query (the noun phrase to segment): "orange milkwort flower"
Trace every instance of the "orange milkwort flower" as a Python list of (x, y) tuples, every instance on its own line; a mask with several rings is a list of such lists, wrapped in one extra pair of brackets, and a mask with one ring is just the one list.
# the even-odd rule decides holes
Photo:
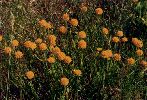
[(60, 48), (56, 46), (56, 47), (51, 48), (51, 52), (54, 54), (58, 54), (56, 53), (61, 52)]
[(26, 72), (26, 76), (29, 80), (30, 79), (34, 78), (34, 72), (30, 71)]
[(117, 53), (116, 52), (113, 56), (114, 60), (119, 61), (121, 60), (121, 55)]
[(102, 33), (105, 35), (106, 35), (110, 32), (109, 31), (107, 28), (103, 27), (102, 29)]
[(69, 79), (65, 77), (61, 78), (60, 81), (61, 85), (66, 86), (69, 84)]
[(81, 38), (86, 38), (86, 33), (84, 31), (80, 31), (78, 34), (78, 37)]
[(64, 61), (64, 62), (68, 64), (71, 63), (72, 60), (70, 56), (65, 56)]
[(23, 57), (23, 53), (20, 51), (16, 51), (15, 54), (15, 58), (17, 58), (18, 59)]
[(12, 50), (11, 47), (5, 47), (4, 51), (6, 54), (10, 54)]
[(81, 70), (77, 69), (75, 69), (73, 70), (73, 74), (76, 74), (74, 75), (80, 76), (82, 74)]
[(87, 44), (84, 40), (80, 40), (78, 43), (78, 47), (84, 49), (86, 48)]
[(2, 41), (3, 36), (1, 34), (0, 37), (0, 41)]
[(101, 52), (101, 56), (104, 58), (110, 59), (108, 58), (112, 57), (112, 55), (113, 55), (111, 50), (105, 50)]
[(19, 45), (19, 43), (16, 39), (12, 41), (12, 46), (15, 47)]
[(103, 12), (102, 8), (98, 8), (96, 9), (95, 10), (96, 14), (99, 15), (103, 14)]
[(69, 19), (69, 14), (65, 13), (64, 15), (63, 13), (62, 19), (66, 21), (70, 20)]
[(50, 45), (55, 46), (56, 44), (56, 36), (54, 35), (50, 35), (49, 34), (48, 39), (50, 43)]
[(78, 25), (78, 20), (76, 19), (71, 19), (70, 22), (71, 25), (76, 26)]
[(123, 35), (123, 31), (117, 31), (116, 35), (120, 37), (124, 36)]
[(40, 38), (38, 38), (34, 41), (39, 44), (40, 43), (42, 43), (42, 39)]
[(60, 32), (62, 33), (66, 33), (67, 32), (67, 28), (65, 26), (61, 26), (59, 29)]
[(127, 42), (128, 40), (128, 38), (124, 37), (122, 39), (121, 37), (121, 42)]
[(43, 19), (39, 21), (39, 24), (44, 27), (47, 28), (51, 29), (50, 28), (52, 27), (50, 23), (46, 22), (47, 21)]
[(146, 67), (147, 67), (147, 61), (143, 60), (139, 63), (143, 66)]
[(60, 61), (65, 59), (66, 56), (64, 52), (59, 52), (58, 51), (57, 56)]
[(143, 42), (142, 41), (137, 39), (138, 38), (132, 38), (132, 42), (135, 46), (139, 48), (143, 47)]
[(117, 37), (113, 37), (112, 40), (112, 42), (118, 43), (119, 42), (119, 38)]
[(55, 58), (54, 57), (50, 57), (46, 60), (50, 63), (55, 63)]
[(32, 42), (30, 41), (26, 41), (24, 44), (24, 45), (26, 48), (30, 48)]
[(37, 47), (35, 43), (33, 42), (31, 42), (30, 47), (33, 51), (36, 47)]
[(135, 60), (131, 57), (132, 58), (128, 58), (127, 61), (129, 65), (133, 65), (135, 62)]
[(139, 56), (143, 55), (143, 51), (139, 49), (136, 51), (137, 56), (138, 55)]
[(47, 49), (47, 45), (45, 43), (41, 43), (40, 45), (39, 43), (39, 49), (42, 50), (46, 50)]

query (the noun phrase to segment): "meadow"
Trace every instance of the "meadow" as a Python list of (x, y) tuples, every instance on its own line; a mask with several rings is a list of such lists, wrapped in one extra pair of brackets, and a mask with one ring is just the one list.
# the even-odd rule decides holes
[(147, 100), (147, 25), (147, 0), (1, 0), (0, 41), (0, 100)]

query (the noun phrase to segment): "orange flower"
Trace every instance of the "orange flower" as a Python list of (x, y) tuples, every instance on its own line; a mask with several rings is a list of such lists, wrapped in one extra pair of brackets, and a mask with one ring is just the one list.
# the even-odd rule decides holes
[(65, 13), (66, 14), (63, 14), (62, 18), (64, 19), (62, 20), (68, 21), (69, 19), (69, 14)]
[(68, 64), (71, 63), (72, 60), (70, 56), (65, 56), (64, 61), (64, 62)]
[(132, 58), (128, 58), (127, 61), (129, 65), (131, 65), (135, 63), (135, 60)]
[(102, 32), (105, 36), (106, 35), (109, 33), (109, 30), (106, 28), (102, 28)]
[(47, 45), (45, 43), (41, 43), (39, 46), (40, 50), (46, 50), (47, 49)]
[(0, 37), (0, 41), (2, 41), (3, 36), (1, 34)]
[(118, 31), (116, 35), (120, 37), (124, 36), (123, 35), (123, 31)]
[(81, 11), (83, 12), (87, 12), (87, 7), (86, 6), (82, 6), (81, 8), (80, 6)]
[(51, 28), (51, 24), (46, 22), (47, 21), (43, 19), (39, 21), (39, 24), (44, 27), (47, 28)]
[(125, 37), (123, 37), (122, 39), (121, 37), (121, 42), (127, 42), (129, 40)]
[(78, 25), (78, 20), (76, 19), (71, 19), (70, 22), (71, 25), (76, 26)]
[(99, 15), (103, 14), (103, 12), (102, 8), (98, 8), (96, 9), (95, 10), (96, 14)]
[(35, 43), (33, 42), (31, 42), (30, 48), (33, 50), (37, 47)]
[(112, 57), (112, 51), (110, 50), (105, 50), (101, 52), (101, 56), (104, 58), (110, 59), (108, 58)]
[(138, 55), (139, 56), (143, 55), (143, 51), (139, 49), (136, 51), (137, 56)]
[(143, 47), (143, 42), (142, 41), (137, 39), (138, 38), (132, 38), (132, 42), (135, 46), (139, 48)]
[(86, 38), (86, 33), (84, 31), (80, 31), (78, 34), (78, 37), (81, 38)]
[(65, 77), (63, 79), (62, 77), (60, 81), (61, 85), (66, 86), (69, 84), (69, 79)]
[(5, 47), (4, 51), (6, 54), (10, 54), (12, 50), (11, 47)]
[(140, 63), (142, 66), (147, 67), (147, 61), (142, 60)]
[(56, 36), (54, 35), (50, 35), (49, 34), (48, 39), (50, 43), (50, 45), (55, 46), (56, 44)]
[(34, 78), (34, 73), (32, 71), (28, 71), (27, 73), (26, 71), (26, 76), (29, 80), (30, 79)]
[(51, 52), (54, 54), (58, 54), (56, 53), (61, 52), (60, 48), (59, 47), (55, 47), (54, 49), (54, 46), (51, 50)]
[(47, 23), (43, 26), (47, 29), (51, 29), (52, 27), (51, 23)]
[(54, 57), (50, 57), (46, 60), (50, 63), (55, 63), (55, 58)]
[(117, 37), (113, 37), (112, 40), (112, 42), (118, 43), (119, 42), (119, 38)]
[(121, 59), (121, 55), (117, 53), (115, 54), (114, 54), (113, 58), (115, 59), (113, 60), (120, 61)]
[(59, 29), (60, 32), (62, 33), (66, 33), (67, 32), (67, 28), (65, 26), (61, 26)]
[(59, 52), (58, 51), (57, 56), (59, 60), (64, 60), (66, 56), (64, 52)]
[(84, 40), (80, 40), (78, 43), (78, 47), (84, 49), (86, 48), (87, 44)]
[(24, 45), (26, 48), (30, 48), (32, 42), (30, 41), (26, 41), (24, 44)]
[(80, 76), (82, 74), (81, 70), (75, 69), (73, 70), (73, 74), (74, 74), (78, 76)]
[(40, 43), (42, 43), (42, 39), (40, 38), (38, 38), (34, 41), (39, 44)]
[(13, 48), (14, 47), (19, 45), (19, 42), (17, 40), (13, 40), (12, 43)]
[(17, 58), (18, 59), (23, 57), (23, 53), (20, 51), (16, 51), (15, 54), (15, 58)]

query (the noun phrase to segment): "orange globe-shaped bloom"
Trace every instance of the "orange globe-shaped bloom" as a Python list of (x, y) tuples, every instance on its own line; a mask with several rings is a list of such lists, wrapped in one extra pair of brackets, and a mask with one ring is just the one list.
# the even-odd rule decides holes
[(132, 42), (135, 46), (139, 48), (143, 47), (143, 42), (142, 41), (137, 39), (138, 38), (132, 38)]
[(133, 65), (135, 62), (136, 61), (132, 58), (128, 58), (127, 61), (129, 65)]
[(64, 60), (66, 56), (64, 52), (59, 52), (58, 51), (57, 56), (59, 60)]
[(86, 48), (87, 44), (84, 40), (80, 40), (78, 43), (78, 47), (84, 49)]
[(11, 47), (5, 47), (4, 51), (6, 54), (10, 54), (12, 50)]
[(59, 29), (60, 32), (62, 33), (66, 33), (67, 32), (67, 28), (65, 26), (61, 26)]
[(46, 20), (43, 19), (39, 21), (39, 23), (41, 26), (45, 26), (46, 22), (47, 24)]
[(76, 26), (78, 25), (78, 20), (76, 19), (71, 19), (70, 22), (71, 25)]
[(50, 57), (46, 60), (50, 63), (55, 63), (55, 58), (54, 57)]
[(68, 21), (69, 19), (69, 14), (65, 13), (66, 14), (63, 14), (62, 18), (64, 19), (62, 20)]
[(42, 50), (46, 50), (47, 49), (47, 45), (45, 43), (41, 43), (40, 45), (39, 43), (39, 49)]
[(51, 29), (52, 27), (51, 23), (47, 23), (43, 26), (47, 29)]
[(65, 56), (64, 61), (64, 62), (68, 64), (71, 63), (72, 60), (70, 56)]
[(50, 43), (50, 45), (55, 46), (56, 44), (56, 36), (54, 35), (50, 35), (49, 34), (48, 39)]
[(143, 66), (146, 67), (147, 67), (147, 61), (143, 60), (139, 63)]
[(102, 32), (105, 36), (106, 35), (109, 33), (109, 30), (106, 28), (102, 28)]
[(26, 48), (30, 48), (32, 42), (30, 41), (26, 41), (24, 44), (24, 45)]
[(113, 55), (114, 60), (116, 61), (120, 61), (121, 59), (121, 55), (117, 53)]
[(62, 52), (61, 51), (59, 47), (53, 47), (52, 49), (51, 47), (51, 51), (53, 54), (57, 54), (58, 52)]
[(142, 56), (143, 55), (143, 51), (139, 49), (136, 51), (136, 53), (138, 56)]
[(86, 33), (84, 31), (80, 31), (78, 34), (78, 37), (81, 38), (86, 38)]
[(26, 76), (29, 80), (30, 79), (34, 78), (34, 73), (32, 71), (28, 71), (27, 73), (26, 71)]
[(124, 37), (122, 39), (121, 37), (121, 42), (127, 42), (128, 40), (128, 38)]
[(113, 37), (112, 40), (112, 42), (117, 43), (119, 42), (119, 38), (117, 37)]
[(60, 81), (61, 85), (66, 86), (69, 84), (69, 79), (65, 77), (63, 79), (62, 77)]
[(110, 59), (108, 58), (112, 57), (112, 55), (113, 55), (111, 50), (105, 50), (101, 52), (101, 56), (104, 58)]
[(42, 39), (40, 38), (38, 38), (34, 41), (39, 44), (42, 43)]
[(17, 40), (13, 40), (12, 42), (12, 46), (15, 47), (19, 45), (19, 42)]
[(81, 70), (77, 69), (75, 69), (73, 70), (73, 74), (76, 74), (74, 75), (80, 76), (82, 74)]
[(0, 37), (0, 41), (2, 41), (3, 36), (1, 34)]
[(80, 6), (81, 11), (83, 12), (87, 12), (87, 7), (86, 6), (82, 6), (81, 8)]
[(31, 42), (30, 48), (33, 50), (37, 47), (35, 43), (33, 42)]
[(123, 35), (123, 31), (118, 31), (116, 34), (117, 36), (122, 37)]
[(96, 14), (99, 15), (103, 14), (103, 12), (102, 8), (98, 8), (96, 9), (95, 10)]
[(20, 51), (16, 51), (15, 54), (15, 58), (17, 58), (18, 59), (23, 57), (23, 53)]

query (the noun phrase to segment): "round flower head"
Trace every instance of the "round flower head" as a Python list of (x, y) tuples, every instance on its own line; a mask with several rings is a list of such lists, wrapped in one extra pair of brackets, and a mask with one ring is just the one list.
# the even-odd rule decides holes
[(135, 62), (136, 61), (132, 58), (128, 58), (127, 61), (129, 65), (133, 65)]
[(30, 48), (32, 42), (30, 41), (26, 41), (24, 44), (24, 45), (26, 48)]
[(71, 19), (70, 22), (71, 25), (76, 26), (78, 25), (78, 20), (76, 19)]
[(118, 43), (119, 42), (119, 38), (117, 37), (113, 37), (112, 40), (112, 42)]
[(143, 47), (143, 42), (142, 41), (137, 39), (138, 38), (132, 38), (132, 42), (135, 46), (139, 48)]
[(95, 10), (96, 14), (99, 15), (103, 14), (103, 12), (102, 8), (98, 8), (96, 9)]
[(122, 39), (121, 37), (121, 42), (127, 42), (129, 40), (125, 37), (123, 37)]
[(15, 58), (17, 58), (18, 59), (23, 57), (23, 53), (20, 51), (16, 51), (15, 54)]
[(118, 31), (116, 34), (117, 36), (122, 37), (123, 35), (123, 31)]
[(136, 53), (138, 56), (142, 56), (143, 55), (143, 51), (139, 49), (136, 51)]
[(52, 49), (51, 47), (51, 51), (53, 54), (57, 54), (58, 52), (62, 52), (61, 51), (59, 47), (53, 47)]
[(50, 63), (55, 63), (55, 58), (54, 57), (50, 57), (46, 60)]
[(78, 43), (78, 47), (84, 49), (86, 48), (87, 44), (84, 40), (80, 40)]
[(69, 79), (65, 77), (63, 77), (63, 79), (62, 77), (60, 81), (61, 85), (66, 86), (69, 84)]
[(30, 48), (33, 50), (37, 47), (35, 43), (33, 42), (31, 42)]
[(102, 32), (105, 36), (106, 35), (109, 33), (109, 30), (106, 28), (102, 28)]
[(29, 80), (30, 79), (34, 78), (34, 73), (32, 71), (28, 71), (27, 73), (26, 71), (26, 76)]
[(13, 40), (12, 42), (12, 46), (15, 47), (19, 45), (19, 42), (17, 40)]
[(66, 56), (64, 52), (59, 52), (58, 51), (57, 56), (59, 60), (64, 60)]
[(34, 41), (39, 44), (42, 43), (42, 39), (40, 38), (38, 38)]
[(47, 49), (47, 45), (45, 43), (41, 43), (40, 45), (39, 43), (39, 49), (42, 50), (46, 50)]
[(6, 54), (10, 54), (12, 50), (11, 47), (5, 47), (4, 51)]
[(86, 6), (82, 6), (81, 8), (80, 6), (81, 11), (83, 12), (87, 12), (87, 7)]
[(146, 68), (147, 66), (147, 61), (143, 60), (139, 63)]
[(113, 55), (111, 50), (105, 50), (101, 52), (101, 56), (104, 58), (110, 59), (108, 58), (112, 57), (112, 55)]
[(49, 34), (48, 39), (50, 43), (50, 45), (55, 46), (56, 44), (56, 36), (54, 35), (50, 35)]
[(73, 70), (73, 74), (74, 74), (78, 76), (80, 76), (82, 74), (81, 70), (75, 69)]
[(47, 29), (51, 29), (52, 28), (51, 23), (47, 23), (43, 26)]
[(0, 37), (0, 41), (2, 41), (3, 36), (1, 34)]
[(117, 53), (116, 54), (115, 53), (113, 57), (115, 61), (120, 61), (121, 59), (121, 55)]
[(72, 60), (70, 56), (65, 56), (64, 61), (64, 62), (68, 64), (71, 63)]
[(47, 24), (46, 20), (43, 19), (39, 21), (39, 23), (41, 26), (45, 26), (46, 22)]
[(61, 26), (59, 29), (60, 32), (62, 33), (66, 33), (67, 32), (67, 28), (65, 26)]
[(86, 38), (86, 33), (84, 31), (80, 31), (78, 34), (78, 37), (81, 38)]
[(64, 19), (62, 20), (68, 21), (69, 19), (69, 14), (65, 13), (66, 14), (63, 14), (62, 18)]

